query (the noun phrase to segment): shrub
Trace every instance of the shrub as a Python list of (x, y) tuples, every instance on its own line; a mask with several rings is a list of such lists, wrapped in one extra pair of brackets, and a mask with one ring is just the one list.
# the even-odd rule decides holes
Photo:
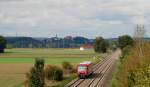
[(56, 67), (57, 66), (47, 65), (45, 69), (45, 75), (46, 79), (51, 80), (53, 80), (54, 72)]
[(74, 67), (68, 62), (64, 62), (63, 61), (62, 66), (64, 70), (64, 72), (68, 73), (72, 73), (76, 71), (76, 69), (74, 69)]
[(126, 58), (128, 56), (130, 51), (132, 47), (130, 46), (128, 46), (122, 49), (122, 56), (120, 57), (121, 59), (121, 61), (123, 61), (125, 57)]
[(60, 68), (56, 66), (48, 65), (47, 65), (45, 69), (45, 75), (46, 79), (51, 80), (61, 81), (63, 78), (63, 70)]
[(59, 81), (63, 80), (63, 70), (60, 68), (55, 68), (54, 73), (53, 79), (57, 81)]
[(69, 70), (73, 69), (73, 66), (68, 62), (63, 62), (62, 65), (63, 69)]
[(37, 58), (35, 63), (34, 67), (31, 68), (30, 72), (26, 74), (27, 76), (27, 83), (28, 87), (44, 87), (45, 83), (45, 82), (44, 78), (45, 80), (44, 75), (44, 60), (40, 58)]

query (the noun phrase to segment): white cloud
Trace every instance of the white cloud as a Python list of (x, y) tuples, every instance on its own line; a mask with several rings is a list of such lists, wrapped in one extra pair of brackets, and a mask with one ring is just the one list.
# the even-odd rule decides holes
[[(148, 17), (144, 15), (150, 14), (147, 12), (150, 12), (149, 0), (0, 0), (0, 24), (11, 25), (12, 25), (17, 28), (21, 26), (23, 27), (34, 28), (33, 30), (35, 30), (35, 28), (33, 27), (48, 28), (44, 30), (47, 31), (51, 29), (49, 28), (54, 28), (50, 31), (56, 31), (54, 29), (64, 29), (64, 33), (66, 30), (66, 32), (71, 29), (94, 29), (92, 30), (97, 29), (101, 27), (110, 26), (114, 26), (108, 29), (113, 29), (118, 26), (116, 25), (131, 24), (135, 24), (140, 22), (143, 21), (142, 18), (143, 16)], [(149, 18), (145, 18), (144, 23), (146, 24), (150, 21)], [(141, 18), (141, 19), (138, 18), (142, 17)], [(105, 16), (106, 18), (103, 17)], [(123, 18), (124, 20), (121, 19)]]

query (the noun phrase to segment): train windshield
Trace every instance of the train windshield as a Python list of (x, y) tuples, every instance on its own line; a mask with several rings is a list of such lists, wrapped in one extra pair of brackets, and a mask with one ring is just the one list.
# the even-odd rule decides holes
[(79, 66), (78, 69), (78, 71), (84, 71), (88, 68), (85, 66)]

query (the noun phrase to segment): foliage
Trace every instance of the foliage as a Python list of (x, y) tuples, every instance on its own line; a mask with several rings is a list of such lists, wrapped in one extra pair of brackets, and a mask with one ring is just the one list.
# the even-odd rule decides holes
[(150, 86), (150, 64), (144, 64), (135, 69), (131, 71), (130, 72), (128, 76), (128, 83), (129, 87), (146, 87)]
[(28, 80), (27, 79), (28, 83), (28, 87), (44, 87), (45, 83), (45, 82), (44, 78), (45, 80), (44, 75), (44, 60), (40, 58), (37, 58), (35, 62), (35, 64), (33, 68), (32, 67), (29, 73), (27, 73), (27, 78)]
[(117, 49), (117, 45), (118, 45), (117, 41), (111, 41), (111, 42), (110, 46), (109, 46), (112, 51), (115, 51)]
[(150, 51), (150, 43), (145, 42), (142, 46), (138, 44), (136, 44), (136, 46), (130, 50), (131, 51), (127, 53), (129, 54), (125, 54), (129, 56), (123, 56), (128, 58), (124, 58), (124, 61), (122, 62), (121, 63), (118, 67), (118, 69), (119, 69), (115, 75), (115, 79), (112, 80), (116, 83), (112, 83), (111, 86), (112, 87), (149, 87), (150, 83), (150, 53), (149, 55)]
[(108, 45), (104, 39), (102, 38), (104, 37), (97, 37), (95, 42), (94, 47), (95, 52), (100, 53), (105, 53), (107, 50)]
[(63, 71), (66, 73), (76, 73), (76, 67), (72, 67), (74, 66), (69, 63), (71, 62), (64, 62), (62, 63)]
[(127, 46), (123, 48), (122, 51), (122, 56), (120, 58), (123, 63), (123, 60), (126, 60), (124, 59), (128, 57), (125, 56), (128, 56), (130, 51), (132, 48), (131, 46)]
[(57, 67), (54, 72), (54, 80), (59, 81), (63, 80), (63, 70), (62, 69)]
[(44, 71), (45, 73), (45, 75), (46, 79), (51, 80), (53, 80), (54, 71), (56, 67), (57, 66), (47, 65)]
[(128, 35), (122, 35), (124, 36), (120, 36), (118, 39), (118, 46), (122, 49), (126, 47), (127, 46), (133, 46), (134, 40), (132, 39), (133, 38)]
[(56, 66), (48, 65), (47, 65), (45, 69), (45, 77), (49, 80), (54, 80), (59, 81), (63, 80), (63, 70), (60, 68)]
[(68, 74), (70, 75), (65, 76), (63, 81), (62, 81), (59, 83), (57, 83), (53, 86), (51, 87), (65, 87), (65, 85), (69, 83), (69, 82), (73, 80), (77, 77), (76, 74)]
[(63, 62), (62, 65), (63, 69), (68, 70), (72, 70), (73, 68), (73, 66), (68, 62)]
[(74, 39), (73, 37), (74, 43), (79, 44), (85, 44), (89, 42), (89, 39), (88, 39), (84, 37), (75, 37)]
[(0, 53), (3, 53), (5, 48), (6, 48), (6, 41), (4, 37), (2, 36), (0, 36)]

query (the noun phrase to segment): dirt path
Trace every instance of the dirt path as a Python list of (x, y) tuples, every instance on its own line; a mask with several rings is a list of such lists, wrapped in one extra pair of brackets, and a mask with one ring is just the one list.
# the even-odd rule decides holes
[(94, 67), (94, 71), (93, 75), (86, 79), (78, 79), (78, 78), (74, 80), (65, 86), (66, 87), (105, 87), (107, 85), (108, 81), (108, 80), (111, 76), (112, 75), (112, 71), (113, 71), (117, 61), (119, 58), (120, 54), (120, 50), (118, 50), (112, 53), (112, 54), (107, 56), (104, 60), (98, 63), (94, 66), (92, 67)]

